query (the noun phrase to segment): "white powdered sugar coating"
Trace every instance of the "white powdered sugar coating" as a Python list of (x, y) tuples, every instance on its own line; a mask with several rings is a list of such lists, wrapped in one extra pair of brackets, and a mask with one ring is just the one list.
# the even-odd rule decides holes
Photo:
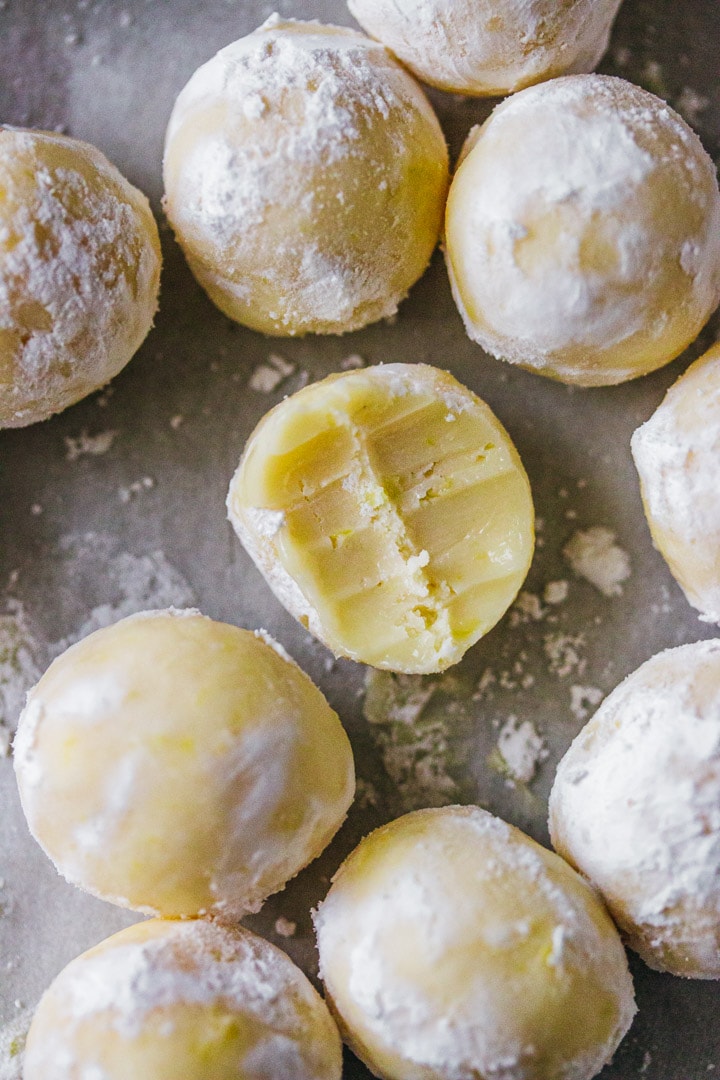
[[(119, 1076), (116, 1045), (109, 1039), (105, 1052), (82, 1038), (96, 1027), (120, 1036), (129, 1047), (142, 1038), (150, 1040), (150, 1060), (159, 1061), (172, 1054), (173, 1034), (186, 1017), (185, 1006), (208, 1010), (208, 1053), (212, 1053), (217, 1016), (235, 1017), (241, 1075), (307, 1080), (340, 1080), (340, 1042), (324, 1004), (300, 970), (278, 949), (245, 930), (224, 928), (204, 921), (156, 923), (122, 932), (69, 964), (57, 978), (41, 1002), (31, 1028), (25, 1062), (26, 1077), (41, 1077), (49, 1065), (57, 1080), (98, 1075), (104, 1079)], [(197, 1063), (187, 1061), (188, 1077), (196, 1077)]]
[[(167, 211), (193, 269), (214, 300), (234, 317), (272, 333), (343, 332), (391, 315), (428, 260), (438, 232), (420, 260), (399, 292), (395, 279), (398, 251), (393, 226), (373, 237), (374, 222), (354, 220), (351, 207), (364, 198), (372, 182), (379, 192), (397, 191), (403, 179), (398, 169), (413, 151), (413, 139), (420, 128), (426, 141), (437, 145), (438, 199), (442, 198), (444, 141), (435, 115), (419, 88), (384, 48), (352, 30), (272, 17), (253, 33), (226, 47), (194, 74), (177, 99), (166, 134), (165, 166)], [(351, 243), (342, 231), (349, 228), (355, 234)]]
[(621, 0), (575, 0), (559, 5), (556, 0), (504, 0), (500, 3), (483, 0), (455, 0), (451, 6), (444, 0), (349, 0), (349, 9), (367, 32), (380, 40), (420, 78), (442, 88), (478, 95), (503, 94), (540, 80), (570, 72), (592, 71), (607, 47), (610, 28)]
[(6, 365), (13, 374), (0, 392), (0, 426), (21, 426), (46, 418), (106, 383), (127, 363), (150, 329), (157, 304), (160, 258), (157, 230), (146, 199), (93, 146), (61, 136), (0, 126), (0, 183), (7, 192), (0, 218), (0, 373)]
[(5, 747), (9, 745), (9, 734), (14, 731), (25, 701), (26, 693), (40, 676), (40, 647), (32, 632), (26, 610), (20, 601), (11, 598), (5, 601), (5, 611), (0, 614), (0, 757), (4, 756)]
[[(485, 124), (470, 133), (450, 195), (446, 228), (447, 263), (454, 294), (469, 335), (496, 356), (572, 381), (592, 385), (623, 381), (668, 361), (693, 339), (720, 300), (720, 203), (714, 166), (694, 132), (663, 101), (623, 80), (601, 75), (578, 75), (556, 79), (520, 92), (498, 106)], [(654, 204), (666, 191), (678, 210), (670, 228)]]
[(615, 689), (571, 746), (559, 766), (550, 801), (550, 829), (555, 849), (583, 872), (600, 891), (629, 943), (653, 967), (696, 978), (720, 978), (720, 677), (720, 641), (709, 640), (667, 650), (650, 659)]
[(33, 1011), (29, 1009), (21, 1009), (13, 1018), (0, 1028), (0, 1080), (23, 1080), (23, 1064), (25, 1042)]
[(715, 347), (693, 364), (681, 379), (670, 388), (665, 398), (650, 419), (634, 432), (631, 442), (632, 454), (640, 477), (643, 501), (653, 537), (690, 602), (701, 614), (703, 621), (719, 623), (720, 616), (720, 345)]
[(613, 530), (603, 526), (593, 526), (585, 530), (576, 530), (563, 549), (563, 556), (576, 574), (591, 583), (605, 596), (609, 598), (621, 595), (623, 591), (623, 583), (630, 577), (631, 571), (630, 559), (626, 551), (616, 543), (617, 537)]
[[(551, 1028), (555, 1020), (544, 1016), (538, 1029), (527, 1015), (518, 1022), (517, 1002), (535, 996), (541, 1013), (545, 979), (554, 982), (553, 968), (568, 986), (579, 971), (593, 971), (598, 991), (609, 995), (616, 1018), (601, 1045), (592, 1045), (592, 1036), (564, 1060), (557, 1074), (568, 1080), (588, 1080), (608, 1059), (630, 1024), (635, 1008), (625, 956), (614, 929), (585, 885), (564, 886), (567, 869), (508, 824), (478, 808), (453, 806), (438, 810), (422, 810), (391, 823), (368, 838), (341, 868), (315, 918), (322, 977), (348, 1042), (377, 1075), (414, 1075), (459, 1080), (472, 1076), (497, 1076), (507, 1080), (525, 1080), (536, 1075), (536, 1055), (547, 1069), (549, 1043), (564, 1036)], [(534, 938), (543, 924), (552, 943), (545, 975), (533, 959), (530, 976), (517, 957), (531, 940), (530, 952), (544, 948)], [(433, 828), (397, 841), (403, 829), (434, 817)], [(510, 907), (493, 890), (507, 886), (519, 900)], [(534, 1037), (548, 1045), (531, 1044)]]
[[(354, 791), (352, 753), (337, 718), (301, 670), (268, 635), (222, 627), (191, 609), (141, 612), (74, 645), (56, 661), (30, 694), (19, 723), (13, 755), (21, 799), (30, 830), (67, 880), (100, 898), (153, 915), (211, 915), (234, 920), (259, 908), (267, 895), (280, 889), (327, 844), (343, 820)], [(138, 853), (153, 834), (161, 838), (160, 867), (173, 858), (179, 867), (167, 895), (153, 850), (139, 864)], [(204, 655), (210, 665), (221, 650), (233, 650), (233, 669), (223, 659), (215, 670), (217, 688), (193, 668)], [(172, 659), (177, 648), (189, 664), (185, 687), (190, 698), (205, 704), (185, 707), (178, 684), (185, 674)], [(185, 814), (175, 805), (177, 786), (185, 788), (196, 809)], [(80, 748), (59, 763), (52, 750), (58, 739)], [(79, 771), (84, 780), (83, 794), (72, 796)], [(112, 653), (98, 659), (98, 635)], [(153, 650), (154, 665), (150, 674), (142, 649)], [(259, 718), (257, 692), (268, 684)], [(144, 634), (132, 636), (133, 625), (148, 624)], [(171, 623), (188, 621), (187, 637)], [(240, 680), (237, 689), (224, 684), (230, 677)], [(325, 765), (322, 777), (317, 763), (322, 754)], [(122, 722), (124, 738), (116, 732)]]
[(530, 720), (519, 722), (517, 716), (510, 716), (499, 731), (497, 748), (507, 769), (511, 781), (526, 784), (533, 780), (538, 764), (549, 755), (543, 739), (538, 733)]

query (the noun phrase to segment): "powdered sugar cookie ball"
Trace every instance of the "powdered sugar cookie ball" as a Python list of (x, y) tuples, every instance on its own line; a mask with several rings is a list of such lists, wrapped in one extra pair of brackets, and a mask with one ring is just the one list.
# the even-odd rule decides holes
[(138, 614), (91, 634), (55, 660), (28, 696), (15, 740), (15, 766), (23, 808), (32, 833), (67, 880), (106, 900), (154, 915), (189, 916), (208, 913), (230, 919), (257, 908), (323, 850), (343, 821), (354, 792), (352, 752), (340, 722), (309, 678), (267, 638), (205, 618), (195, 611)]
[(167, 213), (194, 274), (214, 302), (232, 319), (267, 334), (344, 333), (392, 314), (427, 265), (439, 235), (447, 187), (448, 155), (439, 123), (420, 88), (383, 47), (353, 31), (312, 22), (281, 21), (276, 15), (253, 33), (222, 50), (195, 73), (176, 101), (167, 132), (164, 168)]
[(387, 46), (416, 76), (441, 89), (474, 95), (502, 95), (562, 74), (592, 71), (608, 47), (610, 28), (622, 0), (569, 0), (563, 3), (552, 0), (361, 0), (348, 0), (348, 7), (364, 29)]
[(54, 133), (0, 127), (0, 427), (20, 427), (50, 417), (105, 384), (127, 364), (150, 330), (157, 305), (161, 259), (158, 231), (147, 200), (91, 145)]
[(446, 257), (454, 295), (470, 337), (492, 354), (562, 381), (589, 386), (618, 383), (654, 370), (677, 356), (696, 336), (720, 300), (720, 202), (715, 167), (689, 126), (661, 100), (620, 78), (577, 74), (529, 88), (501, 103), (482, 127), (472, 131), (449, 195), (446, 220)]
[(448, 807), (413, 812), (373, 832), (345, 861), (315, 919), (321, 971), (330, 1003), (346, 1041), (376, 1075), (389, 1080), (463, 1080), (470, 1077), (501, 1077), (505, 1080), (590, 1080), (610, 1058), (631, 1023), (635, 1010), (632, 983), (620, 937), (595, 893), (566, 863), (514, 828), (477, 807)]
[(250, 437), (228, 492), (229, 517), (240, 539), (282, 604), (336, 654), (383, 669), (412, 673), (438, 672), (459, 661), (469, 647), (498, 622), (518, 593), (530, 565), (534, 546), (532, 497), (527, 476), (510, 437), (487, 405), (446, 372), (421, 364), (391, 364), (333, 375), (284, 400), (263, 418)]
[(720, 641), (709, 640), (670, 649), (651, 658), (617, 687), (574, 741), (559, 766), (550, 801), (550, 830), (555, 849), (589, 878), (600, 891), (629, 944), (653, 968), (693, 978), (720, 978)]
[(720, 623), (720, 345), (716, 345), (690, 366), (685, 374), (673, 385), (652, 417), (635, 432), (631, 441), (632, 452), (640, 478), (643, 503), (653, 539), (690, 603), (698, 610), (703, 621)]
[(245, 929), (231, 929), (203, 921), (150, 921), (127, 928), (76, 958), (59, 974), (41, 1000), (29, 1031), (24, 1064), (24, 1080), (68, 1080), (72, 1078), (117, 1080), (341, 1080), (341, 1042), (326, 1005), (302, 973), (283, 952)]

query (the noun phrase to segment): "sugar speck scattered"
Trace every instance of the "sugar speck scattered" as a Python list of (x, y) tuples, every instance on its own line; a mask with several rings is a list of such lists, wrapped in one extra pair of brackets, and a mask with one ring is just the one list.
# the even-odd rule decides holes
[(27, 1034), (32, 1016), (32, 1009), (21, 1009), (11, 1020), (0, 1029), (0, 1080), (22, 1080), (24, 1051)]
[(261, 393), (272, 393), (281, 383), (295, 372), (296, 366), (277, 354), (269, 354), (266, 363), (262, 363), (256, 366), (251, 375), (249, 382), (250, 388)]
[(603, 699), (604, 695), (603, 691), (596, 687), (591, 686), (573, 685), (570, 689), (570, 709), (573, 716), (577, 721), (581, 722), (587, 719), (591, 711), (599, 705)]
[(545, 636), (543, 640), (543, 648), (548, 661), (549, 670), (560, 679), (565, 678), (575, 672), (581, 676), (587, 665), (587, 661), (582, 655), (582, 650), (586, 644), (585, 636), (581, 634), (552, 633)]
[(358, 354), (351, 354), (340, 361), (340, 370), (350, 370), (362, 368), (366, 366), (366, 361)]
[(118, 497), (121, 503), (127, 504), (136, 496), (155, 487), (155, 480), (149, 476), (145, 476), (133, 482), (126, 486), (120, 486), (118, 490)]
[(509, 781), (525, 784), (529, 783), (534, 777), (538, 764), (549, 755), (543, 740), (529, 720), (519, 722), (516, 716), (510, 715), (499, 731), (497, 750), (501, 762), (492, 754), (490, 761), (490, 765), (501, 765), (500, 771), (505, 773)]
[(623, 591), (622, 583), (630, 577), (631, 571), (630, 559), (626, 551), (616, 543), (616, 534), (611, 530), (603, 526), (594, 526), (585, 530), (576, 530), (564, 548), (563, 555), (575, 574), (589, 582), (608, 598), (621, 595)]
[(78, 437), (64, 437), (66, 452), (65, 456), (66, 460), (72, 462), (85, 455), (98, 456), (106, 453), (111, 447), (118, 433), (114, 430), (108, 430), (93, 436), (88, 435), (87, 431), (83, 429)]
[(543, 593), (543, 600), (546, 604), (553, 605), (558, 605), (562, 603), (567, 599), (569, 591), (569, 584), (567, 580), (558, 580), (548, 582), (545, 586)]

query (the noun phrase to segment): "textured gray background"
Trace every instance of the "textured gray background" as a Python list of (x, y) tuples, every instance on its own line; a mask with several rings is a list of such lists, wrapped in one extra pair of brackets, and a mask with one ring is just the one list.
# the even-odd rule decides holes
[[(569, 706), (571, 682), (608, 691), (628, 672), (661, 648), (713, 634), (692, 613), (649, 540), (629, 451), (630, 433), (660, 402), (666, 388), (717, 333), (716, 318), (689, 352), (664, 370), (620, 388), (574, 391), (491, 360), (466, 338), (438, 255), (391, 325), (381, 324), (342, 339), (269, 340), (232, 324), (214, 309), (193, 280), (166, 227), (162, 226), (165, 264), (158, 324), (135, 359), (114, 382), (112, 395), (95, 395), (47, 423), (0, 434), (0, 616), (23, 609), (34, 661), (42, 669), (56, 642), (76, 634), (101, 604), (118, 614), (148, 600), (194, 602), (210, 616), (272, 632), (321, 686), (351, 732), (360, 776), (372, 784), (376, 804), (358, 804), (331, 848), (248, 924), (285, 947), (312, 975), (315, 962), (308, 915), (344, 854), (373, 826), (426, 799), (411, 783), (399, 793), (387, 772), (382, 740), (362, 716), (363, 669), (331, 660), (276, 603), (225, 523), (224, 494), (246, 437), (262, 414), (305, 377), (320, 378), (353, 352), (368, 361), (423, 361), (446, 367), (490, 403), (512, 434), (527, 467), (544, 529), (527, 588), (538, 595), (550, 580), (569, 579), (569, 599), (548, 617), (514, 626), (508, 618), (468, 655), (451, 680), (438, 684), (430, 763), (438, 759), (456, 787), (452, 798), (481, 802), (546, 841), (545, 805), (555, 763), (581, 724)], [(0, 121), (65, 131), (97, 144), (160, 210), (160, 160), (164, 128), (175, 96), (195, 68), (222, 46), (254, 28), (274, 7), (258, 0), (126, 0), (0, 0)], [(0, 1023), (32, 1004), (62, 965), (83, 949), (133, 919), (63, 884), (29, 836), (17, 803), (10, 759), (0, 761)], [(638, 81), (685, 111), (716, 161), (720, 151), (720, 4), (715, 0), (625, 0), (602, 70)], [(632, 1030), (603, 1076), (620, 1080), (642, 1073), (650, 1080), (699, 1080), (720, 1070), (719, 986), (656, 975), (632, 958), (640, 1011)], [(607, 599), (568, 571), (560, 551), (575, 527), (611, 527), (631, 559), (632, 573), (621, 597)], [(511, 714), (533, 722), (551, 751), (530, 786), (512, 788), (486, 765), (501, 723)], [(490, 104), (432, 93), (454, 156), (471, 125), (486, 117)], [(273, 351), (296, 365), (296, 373), (269, 396), (247, 388), (251, 372)], [(343, 3), (326, 0), (280, 0), (281, 14), (351, 23)], [(581, 662), (565, 676), (549, 663), (543, 646), (549, 633), (581, 638)], [(67, 438), (116, 431), (108, 453), (69, 460)], [(471, 693), (488, 667), (497, 677), (493, 690), (480, 699)], [(285, 941), (273, 929), (278, 915), (297, 921), (297, 934)], [(535, 680), (532, 686), (513, 686), (514, 663)], [(370, 1075), (348, 1055), (347, 1078)]]

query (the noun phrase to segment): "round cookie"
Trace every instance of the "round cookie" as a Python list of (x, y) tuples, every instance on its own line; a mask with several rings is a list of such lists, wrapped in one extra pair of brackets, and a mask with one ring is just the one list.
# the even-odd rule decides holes
[(228, 493), (229, 517), (239, 537), (282, 604), (337, 655), (393, 671), (421, 673), (437, 672), (460, 660), (466, 650), (497, 623), (514, 599), (528, 571), (533, 551), (533, 504), (527, 475), (509, 436), (488, 406), (446, 372), (421, 364), (391, 364), (337, 374), (303, 389), (268, 412), (250, 437)]
[(376, 830), (359, 845), (338, 871), (328, 895), (315, 917), (321, 970), (330, 1006), (349, 1045), (377, 1076), (389, 1080), (463, 1080), (471, 1076), (523, 1080), (590, 1080), (610, 1058), (631, 1023), (635, 1011), (632, 982), (618, 933), (594, 892), (567, 864), (513, 827), (477, 807), (450, 807), (413, 812)]
[(0, 427), (20, 427), (51, 417), (105, 384), (127, 364), (150, 330), (157, 305), (161, 260), (158, 230), (147, 201), (94, 146), (56, 133), (23, 130), (0, 125), (0, 384)]
[(720, 623), (720, 343), (701, 356), (671, 388), (657, 410), (632, 436), (631, 448), (640, 479), (643, 503), (653, 540), (692, 606), (698, 610), (703, 621)]
[(492, 354), (552, 378), (587, 386), (618, 383), (647, 373), (671, 361), (694, 339), (720, 300), (720, 200), (715, 167), (690, 127), (660, 99), (619, 78), (576, 74), (526, 89), (499, 105), (483, 126), (472, 130), (449, 194), (446, 216), (446, 260), (455, 298), (470, 337)]
[(208, 913), (232, 920), (259, 906), (324, 849), (343, 821), (354, 792), (353, 759), (348, 739), (337, 717), (313, 683), (270, 639), (203, 617), (199, 613), (170, 611), (133, 615), (80, 641), (55, 660), (29, 695), (16, 735), (14, 760), (23, 808), (32, 833), (67, 880), (102, 898), (150, 914), (185, 917)]
[(448, 182), (448, 158), (444, 138), (433, 110), (415, 80), (380, 45), (351, 30), (312, 22), (282, 21), (276, 15), (251, 34), (225, 48), (195, 73), (177, 99), (167, 130), (164, 167), (167, 214), (196, 278), (226, 316), (266, 334), (344, 333), (391, 315), (426, 267), (439, 236)]
[(348, 0), (349, 9), (364, 29), (387, 46), (418, 78), (444, 90), (466, 94), (500, 96), (541, 81), (566, 74), (592, 71), (608, 47), (610, 28), (622, 0), (570, 0), (561, 4), (554, 0), (401, 0)]
[(550, 800), (550, 831), (555, 850), (588, 877), (601, 894), (629, 944), (653, 968), (692, 978), (720, 978), (720, 641), (709, 640), (670, 649), (651, 658), (623, 681), (610, 695), (570, 747), (559, 765)]
[(245, 929), (232, 929), (203, 921), (152, 921), (133, 926), (107, 939), (70, 963), (56, 978), (38, 1005), (28, 1037), (24, 1063), (24, 1080), (69, 1080), (75, 1078), (114, 1080), (275, 1080), (341, 1080), (341, 1041), (327, 1007), (303, 974), (283, 952)]

